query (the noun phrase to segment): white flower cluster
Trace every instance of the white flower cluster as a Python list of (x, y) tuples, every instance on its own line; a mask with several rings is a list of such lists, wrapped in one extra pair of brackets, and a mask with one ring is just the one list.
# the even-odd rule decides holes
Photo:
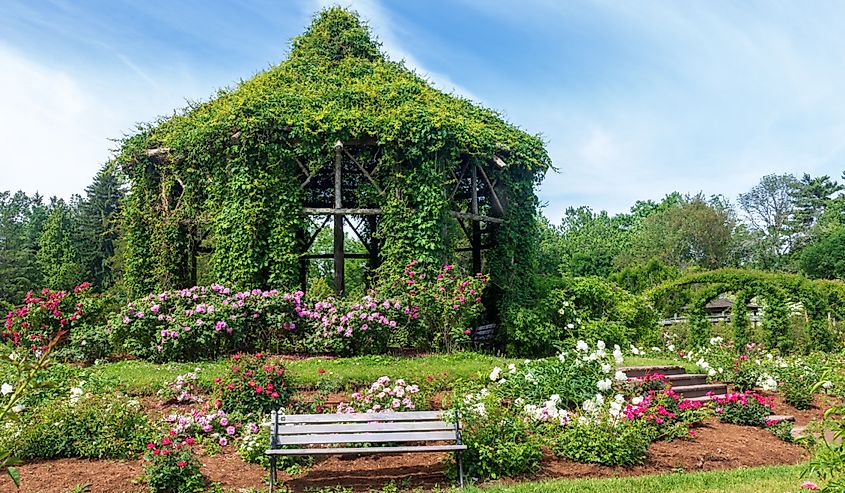
[[(565, 425), (569, 424), (571, 417), (568, 411), (564, 409), (559, 409), (557, 406), (560, 401), (560, 396), (554, 393), (548, 400), (544, 402), (542, 406), (527, 404), (523, 406), (523, 412), (531, 418), (537, 421), (544, 421), (557, 420), (561, 425)], [(522, 401), (517, 404), (522, 404)]]
[(767, 373), (761, 373), (758, 378), (756, 384), (760, 387), (765, 391), (776, 391), (778, 387), (777, 380), (772, 376)]

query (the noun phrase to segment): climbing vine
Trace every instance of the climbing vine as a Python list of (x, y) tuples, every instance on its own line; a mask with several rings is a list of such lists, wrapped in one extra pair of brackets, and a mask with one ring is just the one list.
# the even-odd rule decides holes
[[(456, 182), (454, 170), (469, 161), (483, 163), (491, 180), (506, 188), (507, 206), (486, 263), (496, 287), (489, 296), (500, 304), (531, 298), (535, 258), (537, 200), (534, 190), (551, 163), (541, 139), (503, 121), (498, 114), (462, 98), (440, 92), (402, 64), (387, 60), (355, 13), (336, 7), (321, 11), (304, 34), (292, 40), (289, 58), (205, 102), (193, 104), (173, 116), (144, 126), (124, 141), (117, 160), (130, 182), (122, 228), (126, 236), (126, 283), (129, 294), (140, 295), (153, 291), (220, 282), (237, 289), (260, 288), (292, 289), (304, 278), (302, 258), (311, 229), (301, 209), (329, 201), (334, 191), (326, 185), (336, 159), (356, 159), (338, 154), (336, 143), (349, 143), (359, 162), (345, 169), (355, 173), (361, 164), (369, 166), (368, 180), (344, 181), (343, 193), (354, 197), (354, 207), (379, 208), (382, 215), (368, 226), (381, 263), (376, 273), (386, 286), (401, 275), (407, 262), (415, 260), (433, 269), (459, 257), (447, 232), (455, 221), (449, 214), (453, 199), (448, 191)], [(302, 185), (308, 179), (316, 191)], [(198, 264), (205, 269), (198, 280)]]

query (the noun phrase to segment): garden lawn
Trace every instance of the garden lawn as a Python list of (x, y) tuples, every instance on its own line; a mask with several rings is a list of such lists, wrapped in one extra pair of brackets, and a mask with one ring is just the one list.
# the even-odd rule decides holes
[(529, 482), (508, 486), (495, 486), (482, 489), (473, 487), (463, 490), (469, 493), (563, 493), (569, 492), (586, 493), (715, 493), (719, 492), (744, 493), (782, 493), (792, 491), (809, 491), (801, 488), (804, 465), (777, 466), (709, 472), (668, 474), (622, 478), (600, 479), (558, 480), (539, 482)]
[[(296, 387), (302, 390), (314, 389), (321, 380), (334, 379), (338, 385), (347, 388), (367, 386), (384, 374), (396, 378), (403, 378), (409, 382), (421, 383), (431, 376), (445, 388), (460, 380), (482, 380), (488, 378), (490, 372), (494, 366), (504, 367), (515, 360), (468, 352), (448, 354), (436, 354), (414, 357), (386, 356), (366, 356), (347, 358), (334, 358), (316, 357), (284, 361), (288, 376)], [(166, 382), (174, 380), (177, 375), (198, 370), (199, 384), (208, 389), (212, 387), (213, 378), (223, 374), (228, 363), (227, 359), (208, 362), (158, 364), (135, 360), (101, 364), (93, 367), (101, 376), (115, 380), (130, 395), (152, 395)]]

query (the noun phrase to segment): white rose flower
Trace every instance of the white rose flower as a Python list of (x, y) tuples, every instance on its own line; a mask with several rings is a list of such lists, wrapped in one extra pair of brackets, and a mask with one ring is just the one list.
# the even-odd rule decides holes
[(576, 350), (580, 351), (585, 352), (589, 350), (589, 346), (588, 345), (585, 341), (581, 340), (578, 340), (576, 344)]
[(707, 373), (709, 377), (712, 377), (716, 375), (716, 370), (710, 368)]
[(26, 406), (22, 404), (15, 405), (12, 409), (13, 412), (18, 413), (22, 412), (26, 407)]
[(667, 347), (668, 351), (673, 352), (675, 351), (675, 346), (671, 344), (670, 343)]
[(825, 381), (822, 383), (822, 387), (825, 389), (829, 389), (833, 387), (834, 386), (833, 382), (829, 381)]
[(8, 383), (3, 383), (1, 388), (0, 389), (0, 393), (2, 393), (2, 395), (7, 395), (13, 392), (14, 391), (14, 387)]
[(604, 350), (606, 349), (606, 345), (604, 341), (600, 340), (598, 341), (597, 342), (597, 348), (600, 350)]
[(610, 364), (606, 363), (602, 363), (601, 367), (603, 373), (608, 373), (611, 371), (612, 367)]
[(644, 399), (645, 398), (641, 396), (637, 396), (633, 398), (632, 397), (631, 403), (634, 405), (639, 405)]
[(620, 381), (627, 381), (627, 376), (623, 371), (619, 370), (617, 370), (614, 376), (615, 380)]
[(601, 391), (609, 391), (612, 386), (612, 381), (609, 379), (604, 379), (597, 382), (597, 388)]
[(508, 370), (510, 374), (512, 374), (516, 373), (516, 368), (515, 364), (512, 363), (508, 365)]
[(490, 374), (488, 378), (492, 381), (497, 381), (499, 378), (502, 370), (498, 367), (494, 367), (494, 368)]
[(558, 356), (559, 361), (562, 363), (564, 363), (566, 359), (566, 357), (565, 353), (560, 353)]

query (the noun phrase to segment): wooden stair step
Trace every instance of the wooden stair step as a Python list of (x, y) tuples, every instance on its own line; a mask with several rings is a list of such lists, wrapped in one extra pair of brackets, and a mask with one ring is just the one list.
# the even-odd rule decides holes
[(711, 393), (718, 395), (722, 395), (727, 394), (727, 385), (723, 384), (704, 384), (700, 385), (673, 386), (672, 389), (679, 394), (684, 398), (689, 398), (705, 396), (709, 393)]
[(707, 384), (707, 375), (703, 374), (678, 374), (676, 375), (667, 375), (667, 379), (671, 387)]
[(630, 378), (638, 378), (646, 375), (647, 374), (652, 374), (659, 373), (667, 376), (672, 375), (678, 375), (685, 374), (686, 370), (682, 366), (671, 365), (667, 366), (660, 365), (656, 366), (645, 366), (623, 367), (619, 367), (618, 370), (622, 371)]

